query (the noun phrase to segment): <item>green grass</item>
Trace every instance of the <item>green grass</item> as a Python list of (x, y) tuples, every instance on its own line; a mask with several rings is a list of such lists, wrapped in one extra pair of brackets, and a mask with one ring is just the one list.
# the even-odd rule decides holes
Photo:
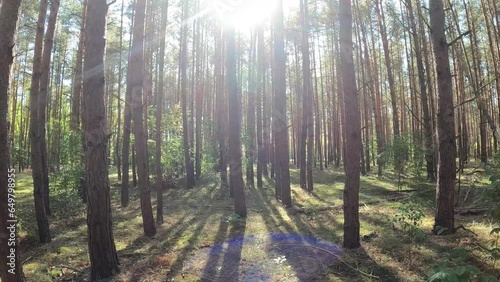
[[(185, 263), (200, 251), (231, 238), (242, 236), (281, 233), (293, 233), (310, 236), (341, 245), (343, 232), (342, 197), (344, 178), (343, 170), (330, 167), (324, 171), (314, 170), (314, 192), (308, 193), (298, 187), (298, 170), (291, 169), (293, 199), (296, 209), (286, 209), (274, 199), (274, 181), (265, 177), (263, 189), (247, 188), (248, 218), (244, 219), (237, 218), (232, 211), (232, 201), (225, 190), (220, 189), (217, 175), (205, 176), (193, 190), (175, 189), (164, 191), (165, 221), (158, 229), (158, 233), (153, 239), (143, 236), (138, 190), (131, 188), (131, 200), (128, 208), (120, 208), (119, 184), (116, 174), (110, 175), (111, 184), (115, 242), (120, 260), (121, 272), (114, 281), (164, 281), (169, 278), (178, 281), (200, 281), (200, 273), (185, 270)], [(498, 263), (496, 269), (492, 269), (491, 262), (469, 242), (485, 242), (490, 239), (489, 232), (493, 226), (486, 216), (457, 216), (456, 225), (463, 224), (476, 233), (477, 237), (463, 231), (447, 237), (432, 236), (434, 186), (412, 179), (405, 179), (404, 185), (417, 191), (413, 193), (403, 193), (403, 197), (410, 194), (424, 206), (426, 214), (422, 226), (428, 235), (428, 239), (416, 245), (410, 267), (406, 250), (408, 245), (400, 231), (394, 230), (388, 220), (401, 204), (401, 200), (395, 201), (387, 200), (400, 195), (397, 191), (397, 178), (388, 170), (382, 178), (371, 175), (362, 178), (360, 190), (360, 207), (361, 235), (376, 231), (378, 237), (368, 242), (362, 242), (362, 248), (346, 252), (342, 259), (353, 267), (380, 277), (380, 281), (420, 281), (425, 279), (433, 264), (443, 252), (457, 246), (465, 246), (473, 254), (471, 262), (487, 272), (492, 273), (499, 270)], [(25, 173), (17, 176), (18, 215), (21, 223), (21, 253), (25, 273), (29, 281), (51, 281), (59, 276), (81, 280), (88, 272), (86, 209), (78, 200), (76, 195), (64, 187), (50, 191), (53, 215), (50, 220), (53, 242), (47, 245), (38, 245), (33, 202), (31, 176)], [(340, 264), (331, 268), (320, 279), (329, 281), (365, 281), (371, 278)], [(244, 246), (241, 250), (242, 262), (272, 259), (265, 248), (251, 248)], [(474, 195), (486, 182), (482, 178), (473, 182), (471, 177), (463, 177), (462, 194), (472, 188), (470, 203), (474, 203)], [(294, 268), (290, 266), (277, 270), (272, 281), (294, 281)], [(206, 262), (200, 259), (198, 268), (202, 269)], [(152, 192), (154, 207), (156, 203)]]

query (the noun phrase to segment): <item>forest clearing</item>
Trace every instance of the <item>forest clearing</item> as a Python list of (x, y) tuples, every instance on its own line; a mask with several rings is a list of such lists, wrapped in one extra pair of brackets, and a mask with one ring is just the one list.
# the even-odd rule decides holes
[(498, 133), (500, 122), (500, 4), (493, 0), (0, 0), (0, 282), (43, 281), (420, 281), (437, 282), (500, 281), (500, 157)]

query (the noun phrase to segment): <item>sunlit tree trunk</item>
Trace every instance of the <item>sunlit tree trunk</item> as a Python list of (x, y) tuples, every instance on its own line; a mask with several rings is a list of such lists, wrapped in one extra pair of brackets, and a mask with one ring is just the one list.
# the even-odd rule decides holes
[(156, 177), (155, 182), (157, 197), (157, 216), (156, 218), (158, 223), (163, 223), (163, 189), (162, 185), (163, 181), (163, 176), (161, 160), (162, 156), (162, 136), (164, 136), (162, 128), (163, 106), (163, 96), (165, 95), (164, 84), (165, 47), (166, 44), (165, 35), (167, 25), (168, 9), (169, 1), (162, 2), (160, 38), (159, 67), (159, 82), (156, 100), (156, 110), (155, 115), (156, 121), (155, 136), (156, 140), (155, 149), (155, 165)]
[(343, 83), (342, 88), (344, 95), (345, 121), (345, 125), (344, 129), (346, 138), (344, 163), (346, 176), (343, 201), (344, 201), (344, 235), (343, 244), (345, 248), (356, 248), (360, 247), (359, 200), (360, 169), (361, 139), (361, 126), (359, 105), (353, 59), (352, 21), (351, 0), (339, 0), (339, 18), (340, 24), (339, 29), (340, 51), (340, 64)]
[(117, 254), (113, 236), (112, 225), (110, 187), (108, 172), (108, 156), (107, 149), (109, 137), (106, 124), (104, 98), (104, 67), (105, 37), (107, 6), (106, 2), (90, 0), (88, 4), (88, 15), (86, 28), (84, 74), (83, 80), (84, 116), (83, 122), (84, 126), (86, 147), (85, 153), (86, 182), (88, 187), (87, 202), (88, 248), (91, 266), (91, 280), (95, 280), (108, 278), (119, 272)]
[(145, 129), (144, 116), (143, 87), (144, 43), (144, 34), (145, 12), (146, 0), (137, 0), (135, 7), (135, 19), (133, 31), (132, 51), (130, 61), (128, 72), (130, 72), (130, 84), (132, 93), (132, 101), (131, 110), (134, 123), (134, 128), (135, 146), (139, 186), (140, 190), (140, 198), (144, 232), (146, 236), (154, 236), (156, 233), (156, 229), (152, 210), (151, 201), (149, 177), (148, 160), (147, 127)]

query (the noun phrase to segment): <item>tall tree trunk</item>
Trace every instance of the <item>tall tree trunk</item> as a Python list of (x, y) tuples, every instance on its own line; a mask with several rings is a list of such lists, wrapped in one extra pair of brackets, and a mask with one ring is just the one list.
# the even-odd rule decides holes
[(274, 62), (273, 83), (274, 87), (273, 104), (273, 136), (276, 148), (275, 153), (275, 164), (277, 168), (279, 177), (276, 181), (277, 190), (281, 192), (281, 200), (284, 205), (290, 207), (292, 204), (290, 182), (289, 159), (289, 146), (286, 105), (286, 79), (285, 75), (286, 65), (286, 58), (284, 40), (283, 11), (283, 5), (282, 0), (278, 0), (277, 11), (273, 18), (274, 42)]
[(242, 172), (240, 135), (241, 125), (241, 103), (236, 74), (236, 58), (235, 35), (234, 27), (225, 26), (226, 44), (226, 69), (228, 88), (229, 125), (229, 155), (230, 177), (230, 184), (233, 194), (235, 213), (242, 217), (246, 217), (247, 212), (243, 179)]
[(455, 132), (451, 76), (448, 51), (448, 45), (445, 33), (445, 15), (442, 0), (430, 0), (429, 5), (430, 20), (432, 32), (431, 32), (433, 43), (438, 85), (438, 141), (439, 139), (438, 148), (439, 155), (438, 166), (438, 179), (436, 191), (437, 205), (437, 209), (435, 217), (434, 232), (438, 232), (440, 228), (445, 228), (447, 234), (454, 232), (454, 192), (456, 176), (456, 153)]
[(309, 175), (308, 175), (311, 159), (309, 159), (309, 144), (313, 141), (308, 137), (310, 136), (309, 131), (314, 130), (310, 126), (309, 119), (311, 115), (309, 114), (312, 96), (311, 85), (310, 57), (309, 44), (309, 35), (307, 19), (308, 17), (307, 4), (304, 0), (300, 0), (300, 15), (302, 32), (301, 36), (302, 56), (302, 72), (303, 80), (302, 103), (303, 104), (302, 111), (302, 118), (300, 150), (300, 180), (301, 188), (312, 191), (312, 189), (309, 190)]
[(80, 111), (81, 105), (82, 79), (82, 72), (83, 58), (84, 48), (85, 32), (84, 34), (86, 18), (87, 6), (88, 0), (84, 0), (82, 7), (82, 20), (79, 38), (79, 42), (78, 46), (75, 66), (74, 79), (72, 93), (71, 123), (72, 130), (77, 131), (80, 127), (80, 123), (81, 115)]
[(86, 147), (85, 152), (86, 182), (88, 187), (87, 200), (87, 215), (89, 255), (91, 264), (91, 280), (107, 279), (119, 272), (119, 263), (113, 237), (110, 189), (108, 170), (108, 156), (107, 149), (109, 138), (105, 116), (104, 93), (104, 67), (105, 37), (107, 6), (106, 2), (90, 0), (88, 4), (88, 15), (86, 28), (84, 74), (83, 88), (84, 98), (84, 126)]
[(249, 70), (248, 79), (249, 81), (248, 86), (247, 119), (247, 129), (246, 160), (246, 172), (247, 186), (254, 187), (254, 163), (255, 133), (255, 98), (256, 94), (255, 92), (256, 74), (255, 70), (256, 52), (255, 44), (256, 38), (255, 34), (251, 34), (252, 37), (250, 47), (250, 56), (248, 70)]
[(156, 99), (156, 127), (155, 138), (156, 136), (155, 153), (156, 186), (157, 200), (157, 223), (163, 223), (163, 189), (162, 185), (163, 181), (163, 175), (161, 161), (162, 151), (161, 153), (162, 139), (162, 134), (163, 132), (162, 127), (163, 105), (163, 96), (165, 95), (164, 86), (164, 75), (165, 53), (165, 47), (166, 43), (165, 36), (167, 24), (169, 0), (162, 3), (160, 37), (159, 67), (159, 71), (158, 76), (159, 76), (157, 96)]
[(39, 110), (38, 123), (40, 134), (41, 157), (42, 161), (44, 188), (43, 192), (45, 204), (44, 205), (47, 215), (51, 215), (49, 204), (49, 191), (48, 160), (46, 134), (46, 111), (48, 99), (48, 93), (50, 74), (50, 68), (52, 49), (54, 36), (59, 5), (59, 1), (55, 0), (51, 0), (50, 13), (46, 34), (45, 37), (42, 57), (41, 74), (39, 88), (39, 103), (40, 107)]
[(257, 169), (257, 188), (263, 188), (263, 182), (262, 178), (263, 174), (263, 166), (265, 166), (264, 159), (265, 149), (264, 151), (263, 136), (263, 121), (262, 112), (263, 110), (262, 105), (262, 101), (264, 98), (263, 92), (265, 81), (265, 52), (264, 31), (262, 26), (257, 29), (258, 51), (258, 56), (257, 77), (256, 81), (257, 85), (257, 98), (256, 102), (257, 112), (257, 150), (258, 154)]
[(352, 21), (351, 0), (340, 0), (339, 5), (340, 34), (339, 35), (341, 55), (340, 62), (343, 85), (345, 114), (344, 127), (346, 141), (344, 162), (346, 177), (343, 200), (344, 202), (344, 247), (352, 249), (360, 247), (359, 200), (360, 170), (361, 134), (361, 125), (359, 105), (353, 59)]
[[(124, 117), (123, 134), (122, 157), (122, 170), (121, 195), (121, 206), (124, 207), (128, 206), (129, 202), (129, 180), (130, 160), (130, 156), (131, 144), (130, 146), (132, 123), (131, 125), (132, 115), (131, 111), (132, 97), (132, 92), (131, 77), (132, 73), (129, 71), (127, 71), (126, 78), (126, 91), (125, 96)], [(130, 34), (129, 46), (128, 63), (128, 67), (132, 66), (132, 48), (131, 48), (133, 36), (132, 31)], [(131, 26), (134, 26), (134, 22), (135, 18), (133, 16)], [(133, 166), (133, 170), (135, 170), (135, 166)], [(137, 0), (134, 0), (135, 4)], [(135, 176), (135, 172), (133, 175)]]
[(382, 42), (384, 51), (386, 67), (387, 67), (388, 83), (389, 83), (391, 102), (392, 107), (393, 123), (393, 128), (394, 138), (398, 138), (400, 134), (398, 109), (395, 85), (392, 64), (387, 35), (384, 14), (382, 8), (382, 0), (376, 0), (375, 8), (377, 13)]
[(123, 24), (124, 8), (125, 0), (122, 0), (120, 16), (120, 28), (119, 45), (118, 78), (118, 82), (117, 105), (118, 109), (117, 118), (117, 131), (115, 147), (115, 153), (118, 181), (122, 181), (122, 173), (121, 169), (122, 169), (120, 150), (121, 132), (121, 121), (122, 115), (121, 111), (122, 99), (122, 68), (123, 46)]
[[(186, 188), (191, 189), (195, 184), (195, 179), (193, 163), (191, 158), (189, 136), (189, 129), (187, 107), (187, 97), (188, 93), (187, 88), (187, 43), (187, 29), (186, 25), (182, 25), (181, 37), (181, 41), (180, 68), (180, 91), (182, 108), (183, 134), (184, 154), (186, 174)], [(187, 19), (188, 9), (186, 4), (183, 4), (183, 18)]]
[(46, 182), (44, 180), (44, 176), (42, 152), (42, 135), (40, 124), (40, 112), (44, 110), (39, 89), (40, 83), (42, 60), (42, 45), (45, 21), (47, 9), (47, 0), (41, 0), (40, 5), (37, 26), (35, 41), (35, 46), (33, 64), (33, 69), (30, 92), (30, 129), (31, 151), (31, 165), (34, 189), (35, 211), (39, 234), (40, 243), (47, 243), (51, 241), (49, 226), (45, 205), (44, 194)]
[(15, 170), (10, 168), (10, 152), (8, 136), (8, 95), (10, 68), (13, 61), (14, 36), (20, 8), (21, 4), (21, 0), (10, 0), (3, 4), (0, 11), (0, 43), (0, 172), (0, 247), (0, 279), (3, 281), (16, 282), (25, 281), (24, 275), (20, 258), (16, 228), (16, 218), (11, 215), (9, 210), (12, 205), (12, 200), (14, 196), (15, 181)]
[(135, 19), (133, 31), (133, 36), (132, 49), (136, 52), (132, 52), (128, 72), (130, 72), (130, 84), (132, 91), (132, 116), (134, 123), (135, 148), (137, 159), (138, 181), (139, 180), (141, 208), (144, 232), (146, 236), (154, 236), (156, 233), (156, 229), (152, 210), (151, 201), (148, 167), (148, 155), (147, 132), (144, 122), (143, 83), (144, 47), (144, 34), (145, 12), (146, 0), (137, 0), (135, 8)]
[(222, 188), (227, 188), (227, 169), (226, 146), (226, 124), (227, 116), (224, 93), (225, 93), (224, 80), (224, 73), (223, 62), (224, 52), (221, 28), (217, 27), (215, 42), (216, 46), (215, 48), (216, 56), (215, 68), (216, 84), (216, 105), (217, 111), (216, 115), (217, 123), (217, 129), (219, 169)]
[[(417, 68), (420, 89), (420, 93), (423, 115), (423, 121), (425, 144), (424, 148), (425, 152), (427, 179), (432, 182), (435, 182), (434, 165), (434, 152), (433, 147), (431, 119), (429, 109), (427, 89), (424, 68), (421, 48), (418, 31), (416, 26), (412, 0), (407, 0), (407, 5), (412, 33), (413, 37)], [(422, 26), (420, 26), (420, 30), (422, 30)]]

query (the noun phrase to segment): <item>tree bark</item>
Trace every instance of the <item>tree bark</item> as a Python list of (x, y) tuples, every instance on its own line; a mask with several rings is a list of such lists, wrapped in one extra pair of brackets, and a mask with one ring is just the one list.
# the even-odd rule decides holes
[[(186, 85), (187, 83), (187, 29), (186, 25), (182, 25), (181, 38), (180, 71), (180, 90), (182, 109), (183, 133), (184, 154), (186, 174), (186, 188), (189, 189), (193, 188), (195, 184), (194, 166), (192, 160), (190, 150), (189, 139), (189, 128), (187, 108), (187, 96), (188, 94)], [(187, 19), (188, 9), (186, 4), (183, 4), (183, 18)]]
[(289, 146), (286, 105), (286, 79), (285, 75), (286, 65), (286, 58), (284, 42), (283, 9), (283, 5), (282, 0), (278, 0), (276, 13), (273, 18), (274, 38), (274, 62), (273, 83), (274, 87), (273, 104), (273, 131), (274, 145), (276, 149), (274, 158), (279, 177), (276, 181), (276, 190), (281, 192), (280, 198), (283, 204), (288, 207), (292, 206), (290, 182), (289, 159)]
[(157, 197), (157, 216), (156, 218), (158, 223), (163, 223), (163, 189), (162, 185), (163, 181), (163, 176), (161, 160), (162, 154), (161, 150), (162, 142), (162, 123), (163, 109), (164, 83), (165, 48), (166, 42), (165, 36), (167, 24), (169, 0), (162, 4), (161, 19), (160, 40), (159, 65), (159, 71), (158, 76), (159, 76), (157, 96), (156, 99), (156, 129), (155, 135), (156, 139), (155, 150), (155, 160), (156, 178), (155, 182)]
[(258, 48), (258, 55), (257, 88), (257, 99), (256, 103), (257, 111), (257, 150), (258, 154), (257, 169), (257, 187), (262, 189), (263, 185), (263, 166), (265, 166), (264, 157), (265, 151), (263, 141), (263, 116), (262, 100), (264, 99), (263, 91), (265, 86), (265, 51), (264, 32), (263, 27), (259, 27), (257, 31)]
[(83, 58), (84, 48), (85, 32), (84, 34), (86, 18), (87, 6), (88, 0), (84, 0), (82, 8), (81, 29), (80, 28), (79, 42), (77, 52), (75, 67), (73, 87), (72, 92), (71, 125), (72, 130), (76, 131), (79, 130), (80, 126), (81, 115), (80, 111), (81, 105), (82, 79), (82, 72)]
[(385, 19), (384, 14), (382, 8), (382, 0), (376, 0), (375, 8), (378, 16), (378, 20), (381, 36), (384, 51), (386, 67), (387, 67), (388, 82), (389, 84), (391, 101), (393, 118), (393, 128), (394, 138), (399, 137), (400, 133), (399, 122), (399, 118), (397, 102), (396, 92), (393, 72), (388, 41), (385, 23)]
[(130, 83), (132, 94), (132, 116), (134, 123), (134, 127), (135, 147), (137, 163), (138, 179), (140, 190), (140, 198), (144, 232), (146, 236), (155, 236), (156, 230), (151, 203), (148, 162), (147, 128), (145, 128), (144, 119), (143, 84), (144, 46), (144, 34), (145, 12), (146, 0), (137, 0), (135, 8), (135, 19), (133, 31), (133, 35), (132, 50), (136, 51), (131, 53), (130, 63), (128, 71), (131, 73), (130, 78)]
[(19, 253), (17, 234), (16, 230), (11, 229), (12, 226), (16, 227), (16, 222), (10, 222), (16, 219), (9, 215), (15, 188), (15, 170), (10, 168), (10, 152), (8, 134), (8, 96), (10, 69), (13, 60), (14, 36), (19, 15), (21, 0), (11, 0), (6, 2), (1, 6), (0, 15), (0, 47), (0, 173), (0, 266), (0, 278), (2, 281), (17, 282), (25, 281), (24, 275)]
[(216, 115), (217, 123), (218, 155), (219, 165), (219, 170), (221, 182), (221, 188), (228, 188), (227, 175), (226, 141), (226, 124), (227, 116), (224, 93), (225, 93), (224, 80), (224, 73), (223, 62), (224, 52), (221, 28), (217, 27), (215, 42), (216, 46), (215, 48), (216, 56), (215, 68), (216, 84), (216, 105), (217, 111)]
[(454, 193), (456, 174), (456, 153), (455, 132), (451, 76), (448, 52), (448, 44), (445, 33), (445, 15), (442, 0), (430, 0), (429, 5), (430, 20), (432, 32), (431, 33), (432, 37), (436, 68), (438, 85), (438, 141), (438, 150), (439, 154), (438, 167), (438, 179), (436, 191), (437, 205), (437, 209), (435, 217), (434, 232), (437, 233), (440, 228), (445, 228), (447, 234), (454, 232)]
[(340, 32), (339, 36), (340, 42), (340, 63), (342, 76), (344, 97), (345, 119), (345, 125), (344, 129), (346, 138), (344, 163), (346, 176), (346, 180), (344, 190), (344, 247), (352, 249), (360, 246), (359, 202), (360, 169), (361, 135), (361, 126), (359, 104), (356, 86), (356, 82), (353, 59), (352, 21), (351, 0), (340, 0), (339, 5), (340, 26), (339, 27)]
[(46, 182), (44, 180), (44, 176), (42, 152), (42, 135), (40, 124), (40, 112), (44, 110), (39, 89), (42, 63), (42, 44), (47, 7), (47, 0), (41, 0), (40, 5), (37, 26), (35, 41), (35, 45), (32, 76), (30, 92), (30, 129), (31, 151), (31, 164), (34, 189), (35, 211), (39, 234), (39, 239), (40, 243), (49, 243), (51, 240), (48, 219), (45, 206), (44, 194)]
[(51, 215), (49, 203), (49, 187), (48, 164), (48, 159), (46, 135), (46, 111), (48, 99), (48, 91), (50, 76), (50, 67), (52, 50), (57, 17), (59, 6), (59, 0), (52, 0), (50, 7), (50, 14), (46, 33), (45, 37), (42, 57), (41, 74), (39, 88), (39, 102), (40, 104), (38, 120), (40, 133), (41, 157), (42, 161), (44, 188), (43, 192), (44, 194), (44, 205), (47, 215)]
[(246, 160), (246, 172), (247, 186), (254, 187), (254, 163), (255, 133), (255, 100), (256, 96), (255, 89), (256, 91), (255, 84), (257, 82), (255, 73), (256, 51), (255, 45), (256, 37), (253, 33), (250, 46), (250, 56), (248, 70), (249, 68), (248, 80), (249, 78), (248, 89), (247, 118), (247, 129)]
[(86, 29), (84, 75), (83, 90), (84, 96), (84, 126), (86, 147), (85, 152), (86, 182), (88, 187), (87, 200), (87, 215), (89, 255), (91, 264), (91, 281), (108, 278), (119, 272), (118, 264), (119, 264), (113, 236), (110, 188), (108, 173), (108, 158), (107, 147), (109, 143), (109, 136), (106, 123), (104, 99), (104, 67), (105, 37), (107, 6), (106, 2), (90, 0), (88, 4), (88, 15)]
[(414, 44), (414, 49), (415, 53), (420, 90), (420, 94), (422, 106), (423, 116), (424, 138), (425, 138), (424, 145), (426, 163), (427, 179), (431, 182), (435, 182), (434, 165), (434, 152), (433, 147), (431, 119), (429, 111), (428, 98), (426, 82), (422, 54), (418, 32), (416, 25), (414, 16), (412, 0), (407, 0), (407, 5)]
[(247, 213), (245, 198), (245, 194), (242, 173), (240, 134), (241, 126), (241, 106), (240, 95), (238, 88), (236, 73), (236, 58), (235, 35), (234, 27), (225, 26), (226, 44), (226, 68), (228, 88), (229, 123), (229, 155), (230, 177), (230, 184), (233, 194), (235, 213), (242, 217), (246, 217)]

